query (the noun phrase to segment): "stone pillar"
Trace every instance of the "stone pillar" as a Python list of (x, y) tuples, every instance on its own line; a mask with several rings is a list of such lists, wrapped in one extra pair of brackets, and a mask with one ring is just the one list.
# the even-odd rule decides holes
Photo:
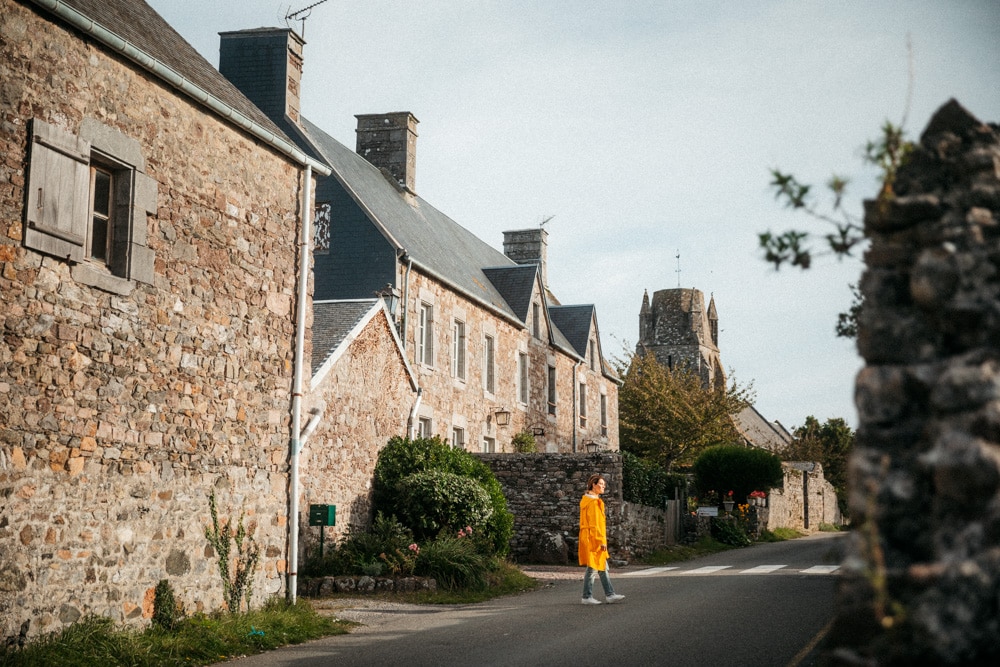
[(934, 115), (907, 163), (899, 170), (890, 196), (866, 204), (865, 227), (871, 241), (861, 286), (864, 302), (857, 345), (867, 364), (857, 377), (856, 400), (859, 416), (856, 449), (851, 460), (851, 509), (855, 524), (828, 655), (836, 665), (1000, 664), (1000, 277), (1000, 139), (997, 126), (981, 123), (952, 99)]

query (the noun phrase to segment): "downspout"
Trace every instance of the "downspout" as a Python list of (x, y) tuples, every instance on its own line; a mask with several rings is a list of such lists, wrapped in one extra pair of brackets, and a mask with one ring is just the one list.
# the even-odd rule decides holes
[(572, 377), (572, 387), (573, 403), (571, 412), (573, 429), (572, 430), (572, 452), (577, 453), (577, 440), (578, 418), (579, 414), (578, 409), (577, 384), (578, 386), (577, 375), (577, 371), (584, 362), (582, 359), (574, 365)]
[(296, 313), (296, 328), (291, 413), (291, 430), (289, 484), (289, 511), (288, 522), (289, 538), (288, 575), (286, 596), (293, 605), (296, 601), (297, 585), (299, 515), (299, 454), (302, 444), (301, 421), (301, 409), (304, 359), (304, 345), (306, 322), (306, 303), (310, 265), (309, 259), (309, 242), (311, 231), (311, 220), (310, 212), (312, 176), (312, 166), (307, 164), (305, 168), (304, 178), (299, 247), (299, 268)]
[(414, 437), (414, 428), (416, 416), (418, 410), (421, 402), (422, 392), (422, 387), (417, 389), (417, 396), (411, 409), (407, 423), (407, 437), (412, 440)]
[(408, 261), (404, 279), (403, 295), (402, 300), (403, 309), (401, 317), (400, 331), (401, 335), (400, 337), (402, 346), (405, 351), (406, 345), (406, 341), (408, 305), (409, 282), (413, 261), (411, 256)]

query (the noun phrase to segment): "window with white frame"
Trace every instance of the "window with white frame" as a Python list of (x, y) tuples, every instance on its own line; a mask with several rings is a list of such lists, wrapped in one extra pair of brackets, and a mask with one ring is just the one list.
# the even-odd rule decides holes
[(579, 422), (580, 428), (586, 428), (587, 422), (587, 387), (585, 383), (579, 383)]
[(491, 394), (495, 394), (495, 338), (487, 333), (484, 337), (483, 356), (483, 384), (485, 391)]
[(421, 301), (419, 309), (419, 315), (417, 335), (417, 362), (429, 366), (434, 366), (433, 305)]
[(600, 395), (600, 404), (601, 436), (607, 436), (608, 432), (607, 396), (606, 394), (602, 393)]
[(120, 293), (131, 291), (127, 281), (153, 282), (154, 253), (147, 245), (147, 214), (157, 212), (157, 182), (145, 174), (145, 162), (139, 142), (91, 118), (84, 118), (77, 135), (38, 119), (32, 121), (30, 154), (27, 178), (28, 201), (25, 211), (24, 242), (26, 247), (67, 260), (73, 264), (72, 276), (83, 283)]
[(482, 443), (482, 453), (496, 453), (496, 442), (494, 437), (484, 436)]
[(465, 449), (465, 431), (463, 428), (455, 427), (452, 431), (452, 439), (451, 444), (453, 449)]
[(519, 352), (517, 361), (518, 367), (518, 402), (525, 405), (528, 403), (529, 393), (528, 355), (523, 352)]
[(457, 319), (453, 321), (452, 332), (452, 348), (451, 371), (452, 377), (464, 381), (466, 378), (466, 342), (465, 323)]
[(420, 417), (418, 420), (418, 429), (417, 436), (420, 438), (432, 438), (432, 420), (427, 417)]
[(548, 414), (552, 415), (556, 415), (556, 367), (550, 364), (548, 367), (547, 377), (548, 383), (547, 392)]

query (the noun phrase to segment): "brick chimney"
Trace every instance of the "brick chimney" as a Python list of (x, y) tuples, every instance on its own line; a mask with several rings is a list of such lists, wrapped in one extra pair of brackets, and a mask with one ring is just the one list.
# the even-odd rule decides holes
[(400, 186), (411, 194), (415, 194), (415, 155), (417, 134), (416, 127), (419, 121), (409, 112), (392, 112), (394, 113), (355, 115), (358, 121), (357, 130), (356, 152), (378, 168), (385, 170)]
[(548, 288), (546, 267), (547, 257), (547, 231), (541, 227), (522, 230), (504, 231), (503, 247), (504, 253), (507, 257), (519, 264), (538, 264), (543, 287)]
[(247, 30), (220, 33), (220, 58), (219, 71), (271, 119), (277, 121), (286, 117), (296, 124), (300, 124), (300, 91), (303, 61), (303, 50), (304, 42), (293, 30), (282, 28), (259, 28)]

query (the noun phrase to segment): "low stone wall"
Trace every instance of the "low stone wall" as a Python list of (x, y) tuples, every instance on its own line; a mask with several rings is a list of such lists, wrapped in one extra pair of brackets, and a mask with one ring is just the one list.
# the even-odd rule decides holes
[(424, 577), (375, 577), (362, 575), (355, 576), (302, 577), (298, 581), (298, 595), (305, 597), (326, 597), (336, 593), (359, 594), (389, 593), (396, 592), (412, 592), (422, 590), (435, 591), (437, 588), (436, 579)]
[(840, 525), (844, 522), (839, 509), (835, 488), (824, 477), (822, 467), (819, 463), (796, 462), (783, 464), (784, 476), (783, 487), (769, 490), (767, 529), (788, 528), (808, 532), (818, 531), (821, 524)]

